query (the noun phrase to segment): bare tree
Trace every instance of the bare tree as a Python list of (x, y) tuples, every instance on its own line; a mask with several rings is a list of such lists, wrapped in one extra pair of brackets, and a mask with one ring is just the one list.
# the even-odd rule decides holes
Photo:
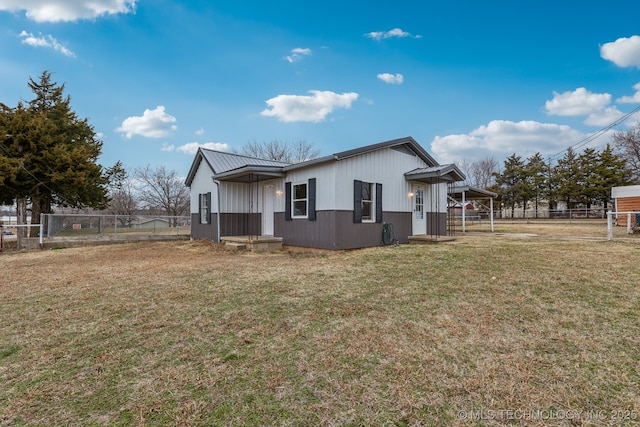
[(189, 191), (184, 183), (184, 179), (178, 176), (176, 170), (168, 170), (164, 166), (160, 166), (153, 168), (147, 166), (144, 168), (137, 168), (135, 171), (135, 177), (137, 180), (137, 190), (141, 200), (148, 208), (161, 208), (168, 216), (180, 216), (188, 212), (190, 204), (190, 198)]
[(122, 216), (119, 220), (121, 224), (126, 225), (130, 222), (131, 218), (139, 208), (139, 201), (137, 196), (133, 178), (128, 170), (123, 167), (119, 160), (115, 165), (107, 170), (107, 174), (109, 177), (109, 182), (108, 186), (110, 201), (107, 209), (109, 213), (113, 215)]
[(633, 126), (626, 130), (616, 132), (613, 136), (614, 146), (622, 158), (626, 159), (628, 167), (630, 168), (635, 182), (640, 183), (640, 121)]
[(254, 140), (248, 142), (239, 149), (234, 149), (233, 153), (259, 158), (280, 161), (290, 163), (297, 163), (318, 157), (320, 151), (314, 148), (312, 144), (303, 139), (298, 139), (291, 142), (284, 142), (278, 139), (262, 142), (261, 143)]
[(498, 170), (498, 163), (493, 157), (488, 157), (471, 163), (470, 173), (473, 185), (479, 188), (484, 189), (488, 188), (495, 183), (495, 174)]
[(489, 157), (475, 161), (470, 161), (463, 159), (455, 164), (465, 173), (466, 177), (465, 184), (471, 185), (480, 188), (485, 189), (491, 187), (495, 182), (494, 173), (498, 171), (498, 163), (494, 158)]

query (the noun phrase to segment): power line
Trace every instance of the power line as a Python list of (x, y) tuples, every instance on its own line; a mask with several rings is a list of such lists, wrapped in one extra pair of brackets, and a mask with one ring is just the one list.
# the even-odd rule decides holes
[(631, 111), (605, 127), (579, 141), (575, 144), (553, 155), (549, 156), (549, 160), (558, 158), (570, 148), (578, 149), (595, 140), (601, 136), (612, 128), (618, 125), (626, 120), (636, 112), (640, 111), (640, 105)]

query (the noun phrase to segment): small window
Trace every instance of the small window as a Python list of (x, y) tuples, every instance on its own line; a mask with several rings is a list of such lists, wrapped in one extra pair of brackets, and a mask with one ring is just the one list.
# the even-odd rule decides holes
[(292, 208), (293, 216), (295, 218), (302, 218), (307, 217), (308, 195), (307, 188), (307, 184), (305, 183), (303, 184), (294, 184), (293, 187)]
[(362, 193), (361, 197), (362, 211), (362, 221), (374, 221), (374, 184), (372, 183), (362, 182)]
[(418, 219), (423, 219), (424, 217), (424, 195), (423, 190), (419, 189), (415, 191), (415, 218)]
[(209, 205), (210, 207), (209, 194), (211, 193), (203, 193), (205, 194), (200, 194), (200, 223), (204, 224), (208, 224), (209, 220)]

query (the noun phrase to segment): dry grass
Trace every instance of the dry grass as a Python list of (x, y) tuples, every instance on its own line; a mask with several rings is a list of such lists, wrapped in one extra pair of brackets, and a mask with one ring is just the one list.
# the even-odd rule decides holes
[[(583, 241), (477, 235), (462, 237), (452, 244), (388, 247), (336, 253), (293, 250), (265, 254), (231, 253), (205, 242), (145, 243), (0, 255), (0, 425), (549, 425), (586, 425), (617, 424), (611, 417), (622, 416), (624, 425), (640, 419), (640, 281), (638, 241)], [(567, 413), (550, 411), (584, 411), (581, 417)]]

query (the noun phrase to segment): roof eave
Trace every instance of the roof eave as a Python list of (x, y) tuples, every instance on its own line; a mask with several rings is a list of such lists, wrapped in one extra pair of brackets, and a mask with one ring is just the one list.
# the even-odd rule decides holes
[[(282, 167), (276, 167), (254, 166), (249, 165), (241, 168), (213, 175), (213, 179), (221, 181), (247, 182), (256, 181), (260, 181), (268, 179), (285, 177), (286, 173), (284, 172)], [(256, 178), (252, 180), (253, 176)]]

